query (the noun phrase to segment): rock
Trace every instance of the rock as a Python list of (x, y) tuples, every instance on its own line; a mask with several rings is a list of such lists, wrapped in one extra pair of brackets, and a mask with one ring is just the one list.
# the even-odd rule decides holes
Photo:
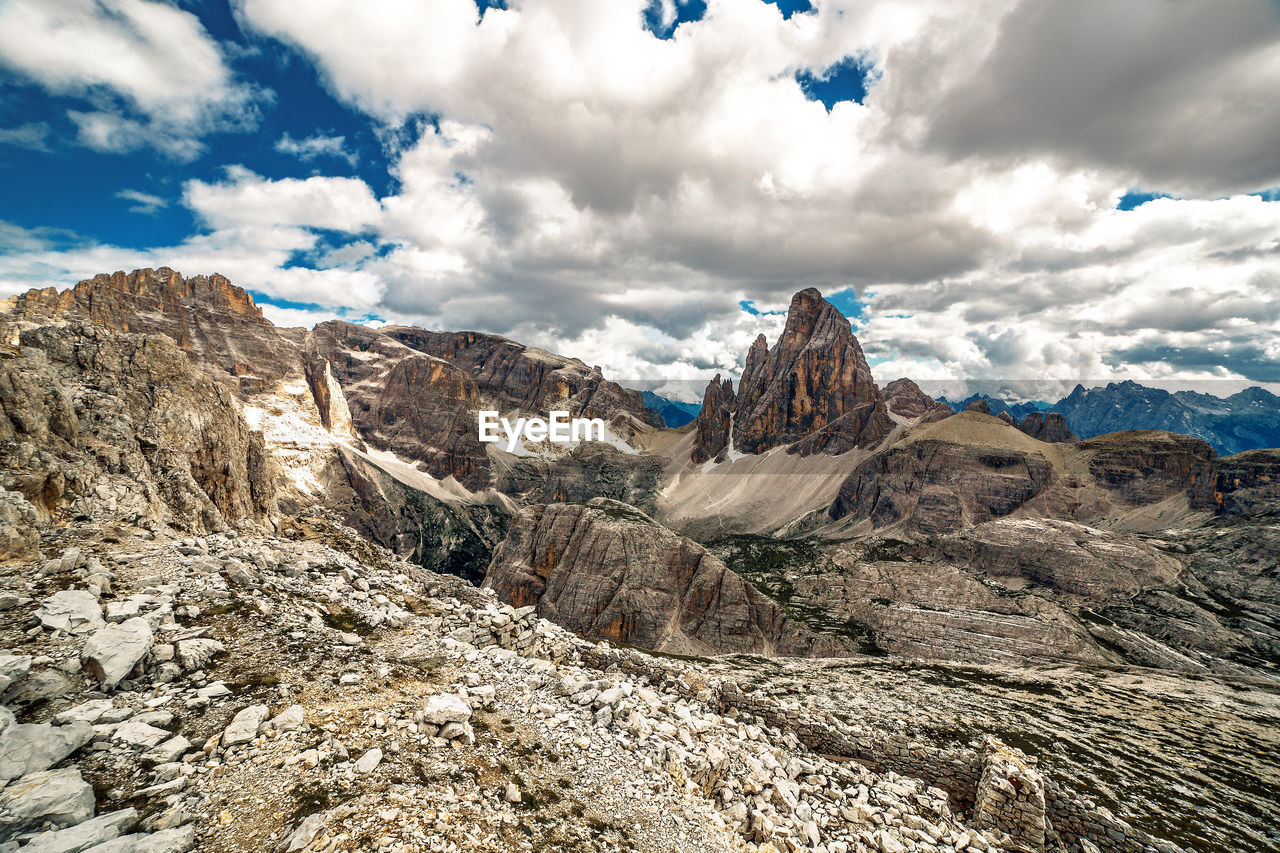
[(841, 454), (856, 447), (872, 447), (885, 438), (894, 427), (872, 378), (868, 364), (846, 318), (811, 287), (793, 296), (784, 330), (772, 349), (761, 335), (750, 348), (736, 396), (730, 398), (723, 386), (709, 386), (707, 396), (714, 406), (706, 410), (709, 424), (695, 428), (695, 437), (709, 443), (694, 443), (693, 460), (717, 458), (725, 448), (716, 446), (725, 432), (724, 409), (730, 406), (733, 417), (732, 449), (745, 453), (761, 453), (773, 447), (791, 445), (791, 451), (807, 455), (815, 453)]
[(149, 623), (141, 617), (134, 617), (121, 623), (108, 625), (95, 631), (86, 641), (81, 658), (88, 672), (107, 689), (114, 688), (146, 655), (151, 648), (153, 636)]
[(1214, 509), (1213, 487), (1217, 453), (1206, 443), (1194, 437), (1154, 431), (1128, 431), (1099, 436), (1086, 440), (1080, 446), (1091, 476), (1119, 505), (1134, 506), (1153, 503), (1178, 494), (1188, 494), (1192, 508)]
[(946, 404), (926, 395), (911, 379), (901, 378), (888, 383), (881, 391), (888, 411), (901, 417), (913, 420), (920, 419), (926, 423), (933, 422), (949, 416), (954, 413)]
[(44, 627), (72, 634), (82, 634), (92, 632), (104, 626), (104, 620), (98, 598), (87, 590), (63, 590), (47, 598), (42, 603), (38, 615)]
[(180, 735), (176, 735), (160, 743), (142, 755), (142, 762), (150, 764), (164, 764), (176, 761), (193, 748), (191, 742), (186, 738)]
[(47, 822), (57, 827), (66, 827), (81, 823), (93, 816), (95, 799), (92, 787), (82, 779), (78, 770), (68, 768), (30, 773), (0, 791), (0, 841), (9, 840), (19, 833)]
[(695, 432), (694, 444), (691, 453), (691, 461), (695, 464), (701, 464), (712, 458), (722, 462), (726, 457), (734, 408), (734, 393), (732, 380), (716, 374), (704, 392), (702, 407), (694, 422)]
[(1018, 426), (1021, 431), (1039, 440), (1052, 443), (1063, 442), (1075, 442), (1079, 440), (1069, 427), (1063, 415), (1056, 412), (1033, 412), (1026, 415)]
[(858, 465), (843, 483), (828, 513), (831, 519), (868, 519), (875, 530), (893, 525), (924, 534), (944, 533), (1004, 516), (1037, 500), (1043, 514), (1069, 515), (1067, 502), (1059, 487), (1062, 480), (1053, 462), (1044, 455), (1042, 444), (988, 415), (967, 411), (931, 424), (917, 427), (889, 446)]
[(428, 699), (426, 705), (420, 715), (423, 721), (435, 725), (442, 725), (453, 722), (460, 723), (468, 721), (471, 717), (472, 710), (469, 704), (462, 698), (454, 694), (436, 694)]
[(16, 684), (26, 679), (29, 675), (33, 658), (29, 655), (16, 655), (4, 653), (0, 653), (0, 693), (3, 693)]
[(180, 639), (176, 644), (176, 658), (183, 671), (190, 671), (202, 669), (208, 665), (217, 654), (225, 651), (225, 646), (219, 641), (207, 638)]
[(374, 771), (382, 761), (383, 755), (381, 748), (374, 747), (365, 752), (354, 764), (354, 768), (357, 773), (361, 775), (366, 775)]
[(221, 742), (224, 747), (249, 742), (257, 735), (258, 729), (267, 717), (269, 709), (264, 705), (251, 705), (238, 712), (223, 733)]
[(13, 715), (7, 708), (0, 707), (0, 784), (33, 772), (47, 770), (92, 740), (94, 732), (92, 726), (84, 721), (56, 727), (47, 723), (31, 724), (15, 723)]
[[(196, 531), (223, 528), (229, 519), (263, 518), (274, 511), (274, 493), (265, 465), (261, 434), (249, 429), (227, 389), (194, 364), (174, 342), (164, 337), (116, 333), (80, 319), (20, 331), (21, 356), (0, 362), (0, 409), (23, 414), (16, 420), (5, 419), (0, 428), (0, 488), (19, 491), (35, 507), (42, 526), (75, 506), (74, 512), (159, 521), (170, 519)], [(131, 329), (145, 323), (136, 316), (125, 321)], [(22, 446), (41, 449), (34, 456), (20, 452)], [(58, 313), (56, 293), (51, 301), (52, 313)], [(92, 408), (77, 414), (76, 405)]]
[(508, 782), (505, 787), (504, 796), (504, 800), (509, 803), (516, 804), (521, 802), (521, 793), (518, 786), (512, 782)]
[(188, 825), (149, 833), (141, 833), (123, 836), (88, 849), (84, 853), (187, 853), (195, 844), (195, 825)]
[(30, 675), (9, 689), (5, 696), (5, 701), (19, 705), (32, 704), (57, 699), (67, 694), (72, 688), (71, 680), (61, 672), (50, 670), (43, 670)]
[(23, 494), (0, 487), (0, 560), (26, 560), (39, 558), (39, 537), (37, 525), (39, 521), (39, 514), (34, 506)]
[(268, 728), (284, 732), (296, 730), (304, 725), (305, 719), (305, 710), (302, 705), (294, 704), (285, 709), (269, 721)]
[(97, 722), (103, 715), (111, 709), (113, 704), (111, 699), (95, 699), (84, 702), (69, 709), (60, 712), (51, 719), (55, 725), (64, 725), (78, 721), (92, 724)]
[(668, 530), (633, 508), (597, 497), (584, 506), (560, 504), (524, 508), (511, 525), (507, 538), (495, 551), (484, 585), (495, 590), (501, 600), (518, 607), (537, 605), (539, 615), (579, 633), (646, 648), (679, 653), (744, 652), (802, 654), (820, 650), (836, 654), (842, 646), (838, 639), (816, 635), (790, 622), (775, 605), (698, 544)]
[(114, 839), (137, 823), (138, 814), (134, 808), (125, 808), (90, 819), (72, 827), (38, 834), (22, 849), (24, 853), (77, 853)]
[(111, 740), (137, 747), (153, 747), (171, 735), (167, 730), (150, 725), (145, 722), (132, 719), (120, 724), (112, 733)]

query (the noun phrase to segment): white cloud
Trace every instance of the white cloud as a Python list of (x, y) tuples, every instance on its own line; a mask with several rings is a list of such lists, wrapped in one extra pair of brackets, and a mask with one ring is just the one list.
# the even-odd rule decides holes
[[(391, 157), (394, 189), (381, 199), (359, 179), (327, 176), (273, 181), (236, 166), (220, 182), (188, 181), (182, 199), (207, 232), (174, 247), (135, 252), (99, 247), (0, 259), (0, 281), (44, 280), (60, 262), (76, 275), (158, 261), (192, 273), (218, 270), (254, 289), (299, 302), (346, 306), (439, 328), (484, 328), (599, 363), (615, 376), (703, 384), (714, 371), (732, 371), (757, 333), (776, 334), (781, 318), (743, 313), (739, 299), (776, 311), (801, 287), (856, 288), (869, 303), (858, 333), (882, 378), (1027, 377), (1066, 383), (1077, 377), (1264, 374), (1280, 343), (1274, 304), (1280, 266), (1280, 205), (1232, 192), (1280, 184), (1280, 101), (1279, 19), (1263, 0), (1228, 0), (1226, 13), (1186, 4), (1090, 2), (1087, 20), (1059, 0), (895, 3), (831, 0), (789, 20), (760, 0), (711, 0), (704, 20), (682, 24), (671, 41), (656, 39), (642, 27), (643, 0), (533, 0), (479, 16), (472, 0), (371, 0), (356, 8), (336, 0), (238, 0), (240, 25), (304, 52), (334, 95), (368, 115)], [(862, 104), (841, 102), (830, 111), (805, 98), (793, 76), (802, 68), (819, 73), (851, 53), (871, 58), (880, 77)], [(342, 136), (279, 139), (276, 149), (314, 164), (350, 153)], [(1121, 212), (1115, 204), (1134, 185), (1184, 195)], [(120, 137), (104, 119), (91, 118), (85, 136), (107, 147)]]
[(125, 189), (117, 192), (115, 197), (135, 203), (129, 208), (130, 212), (152, 215), (167, 207), (169, 202), (162, 197), (132, 189)]
[(192, 210), (202, 222), (215, 229), (280, 228), (328, 229), (347, 232), (359, 232), (374, 226), (382, 216), (381, 206), (366, 183), (356, 178), (314, 176), (306, 179), (268, 180), (240, 166), (227, 168), (225, 181), (214, 184), (192, 179), (184, 185), (184, 204)]
[(28, 122), (14, 127), (0, 129), (0, 145), (11, 145), (38, 151), (49, 151), (48, 138), (51, 129), (46, 122)]
[(86, 99), (97, 109), (71, 111), (81, 143), (100, 151), (123, 152), (149, 145), (179, 159), (191, 159), (203, 148), (197, 139), (211, 130), (245, 129), (255, 126), (262, 93), (236, 80), (217, 41), (205, 30), (195, 15), (169, 4), (147, 0), (10, 0), (0, 6), (0, 64), (42, 86), (48, 93)]
[(310, 162), (322, 156), (344, 160), (353, 168), (358, 164), (358, 155), (353, 151), (347, 150), (345, 136), (329, 136), (317, 134), (301, 139), (296, 139), (286, 132), (276, 143), (274, 148), (277, 152), (296, 157), (304, 162)]

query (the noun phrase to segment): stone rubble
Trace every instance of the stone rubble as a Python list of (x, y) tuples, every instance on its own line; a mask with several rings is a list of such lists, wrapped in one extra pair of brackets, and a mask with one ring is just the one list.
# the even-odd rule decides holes
[[(940, 785), (840, 751), (844, 731), (784, 704), (763, 704), (700, 664), (593, 643), (459, 580), (422, 570), (323, 519), (293, 519), (273, 537), (246, 530), (184, 537), (167, 530), (80, 530), (74, 559), (58, 559), (41, 577), (24, 566), (1, 576), (3, 593), (22, 603), (0, 612), (6, 709), (0, 719), (0, 801), (0, 851), (148, 851), (672, 850), (843, 853), (1081, 850), (1088, 842), (1106, 850), (1164, 853), (1171, 848), (1133, 830), (1121, 840), (1056, 834), (1045, 794), (1051, 787), (1026, 756), (993, 740), (974, 756), (969, 800)], [(78, 634), (94, 613), (49, 625), (53, 582), (93, 597), (103, 624)]]

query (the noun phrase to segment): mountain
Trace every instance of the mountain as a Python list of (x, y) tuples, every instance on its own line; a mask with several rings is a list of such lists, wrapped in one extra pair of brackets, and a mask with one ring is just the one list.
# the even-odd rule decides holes
[(1031, 413), (1043, 411), (1051, 407), (1050, 403), (1038, 400), (1034, 401), (1010, 403), (986, 394), (976, 393), (954, 404), (945, 397), (940, 397), (939, 401), (949, 406), (952, 411), (959, 412), (965, 411), (972, 403), (980, 401), (986, 403), (992, 415), (1007, 413), (1017, 421), (1021, 420)]
[(889, 412), (904, 418), (913, 419), (939, 420), (951, 414), (951, 410), (944, 401), (935, 400), (924, 393), (911, 379), (900, 378), (889, 383), (881, 390)]
[(643, 391), (642, 396), (645, 405), (660, 415), (666, 427), (671, 428), (679, 428), (693, 421), (701, 409), (701, 405), (682, 402), (667, 398), (650, 391)]
[(1071, 394), (1054, 405), (1052, 411), (1061, 413), (1074, 433), (1086, 438), (1114, 431), (1137, 429), (1161, 429), (1195, 436), (1207, 442), (1223, 454), (1280, 446), (1280, 398), (1259, 387), (1251, 387), (1225, 398), (1187, 391), (1172, 392), (1144, 386), (1131, 380), (1088, 389), (1078, 384)]
[(755, 455), (785, 444), (789, 453), (808, 455), (816, 453), (836, 454), (877, 443), (891, 431), (893, 425), (859, 344), (847, 319), (812, 287), (794, 294), (783, 331), (771, 348), (762, 334), (749, 349), (736, 393), (717, 377), (711, 381), (704, 398), (693, 456), (694, 462), (722, 458), (730, 451)]
[[(409, 848), (427, 836), (464, 849), (667, 850), (671, 849), (1156, 851), (1269, 849), (1280, 769), (1256, 757), (1280, 751), (1274, 693), (1280, 678), (1280, 582), (1274, 525), (1280, 501), (1280, 450), (1220, 455), (1201, 438), (1167, 431), (1125, 430), (1074, 440), (1061, 412), (1031, 412), (1018, 423), (980, 398), (955, 415), (904, 378), (877, 389), (848, 322), (813, 289), (796, 293), (780, 339), (752, 345), (742, 382), (712, 381), (692, 430), (667, 430), (645, 400), (584, 363), (489, 334), (327, 323), (312, 329), (278, 329), (227, 279), (158, 269), (93, 277), (66, 291), (35, 290), (0, 304), (0, 726), (0, 846), (27, 849), (216, 850)], [(477, 409), (527, 416), (562, 406), (607, 420), (607, 440), (507, 450), (477, 441)], [(1224, 402), (1198, 395), (1169, 395), (1195, 412), (1266, 412), (1272, 398), (1250, 391)], [(1222, 779), (1190, 778), (1187, 766), (1223, 767)]]

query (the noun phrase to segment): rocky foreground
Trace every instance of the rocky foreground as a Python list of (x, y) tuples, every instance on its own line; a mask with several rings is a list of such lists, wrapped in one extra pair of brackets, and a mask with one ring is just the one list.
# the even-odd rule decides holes
[(811, 850), (820, 851), (1175, 850), (1045, 779), (1033, 759), (989, 737), (977, 750), (932, 746), (757, 691), (749, 659), (729, 669), (593, 644), (461, 581), (413, 565), (320, 518), (288, 518), (273, 537), (251, 529), (182, 537), (165, 528), (83, 524), (48, 532), (41, 544), (46, 560), (7, 565), (0, 594), (5, 714), (0, 721), (0, 850), (42, 851), (481, 850)]

